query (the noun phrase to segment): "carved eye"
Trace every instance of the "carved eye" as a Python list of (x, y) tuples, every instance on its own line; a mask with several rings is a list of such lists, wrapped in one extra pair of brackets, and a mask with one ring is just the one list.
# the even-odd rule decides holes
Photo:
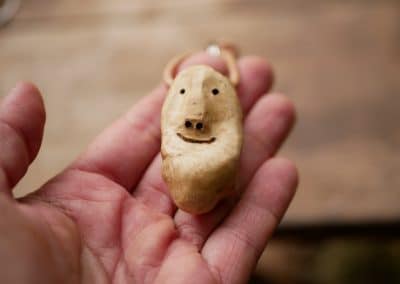
[(217, 88), (213, 88), (215, 89), (212, 89), (212, 94), (214, 95), (218, 95), (219, 94), (219, 90)]
[(179, 94), (185, 94), (185, 89), (183, 88), (182, 89), (181, 88), (179, 92), (181, 93)]

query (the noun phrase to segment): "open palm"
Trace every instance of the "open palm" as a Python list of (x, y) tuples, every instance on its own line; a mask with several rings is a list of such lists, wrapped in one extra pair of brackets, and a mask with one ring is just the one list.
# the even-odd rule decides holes
[[(289, 161), (279, 158), (272, 158), (287, 135), (294, 121), (294, 111), (290, 102), (282, 95), (266, 94), (272, 82), (272, 73), (264, 61), (255, 57), (244, 57), (239, 60), (241, 79), (238, 91), (245, 116), (244, 124), (245, 136), (239, 174), (241, 197), (224, 201), (211, 212), (200, 216), (194, 216), (177, 209), (172, 202), (161, 176), (160, 139), (160, 111), (167, 87), (161, 86), (144, 98), (100, 135), (78, 159), (34, 193), (20, 200), (9, 199), (13, 187), (25, 173), (40, 148), (45, 118), (44, 107), (38, 90), (30, 84), (20, 83), (3, 101), (0, 107), (0, 229), (2, 233), (0, 237), (0, 275), (5, 283), (242, 283), (247, 280), (267, 242), (283, 215), (294, 193), (297, 182), (296, 170)], [(210, 65), (222, 72), (226, 71), (223, 63), (217, 58), (211, 58), (204, 54), (197, 54), (185, 62), (182, 67), (201, 63)]]

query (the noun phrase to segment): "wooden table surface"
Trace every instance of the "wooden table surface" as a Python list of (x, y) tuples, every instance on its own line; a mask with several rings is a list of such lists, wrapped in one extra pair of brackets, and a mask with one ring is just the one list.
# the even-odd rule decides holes
[(219, 0), (195, 1), (167, 0), (117, 1), (95, 0), (82, 1), (74, 0), (25, 0), (14, 22), (0, 29), (0, 93), (4, 94), (20, 79), (36, 82), (44, 94), (48, 117), (44, 142), (40, 154), (27, 175), (17, 188), (17, 195), (33, 190), (73, 159), (106, 126), (160, 81), (161, 72), (166, 62), (174, 55), (188, 49), (203, 47), (210, 40), (224, 38), (237, 43), (243, 52), (262, 55), (272, 62), (277, 75), (275, 91), (284, 92), (294, 100), (298, 110), (298, 122), (294, 132), (281, 153), (297, 162), (302, 180), (297, 195), (285, 218), (285, 222), (339, 221), (396, 218), (400, 217), (400, 37), (400, 2), (393, 0), (370, 1), (356, 0), (307, 0), (303, 1)]

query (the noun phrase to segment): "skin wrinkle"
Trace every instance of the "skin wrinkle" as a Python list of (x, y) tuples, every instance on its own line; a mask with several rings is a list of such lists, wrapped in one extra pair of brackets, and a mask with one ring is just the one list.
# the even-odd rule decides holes
[[(118, 241), (112, 242), (111, 244), (107, 245), (101, 245), (103, 246), (95, 245), (89, 245), (89, 242), (87, 237), (83, 234), (83, 239), (87, 245), (87, 246), (93, 250), (97, 251), (106, 250), (113, 250), (120, 247), (120, 245)], [(106, 254), (98, 254), (99, 258), (103, 259), (105, 255)], [(111, 269), (107, 269), (108, 272)], [(104, 263), (104, 261), (101, 262)]]
[(119, 235), (117, 244), (118, 248), (118, 254), (116, 258), (117, 260), (114, 266), (111, 271), (111, 275), (110, 280), (111, 278), (113, 283), (114, 281), (116, 276), (116, 272), (122, 255), (123, 254), (122, 245), (122, 237), (123, 217), (125, 215), (123, 215), (126, 202), (128, 195), (127, 197), (123, 197), (120, 203), (119, 211), (118, 214), (119, 220), (118, 225), (118, 229)]
[[(166, 211), (160, 210), (161, 212), (166, 214), (168, 215), (172, 215), (177, 209), (173, 204), (171, 204), (169, 195), (158, 186), (158, 185), (148, 182), (148, 184), (142, 186), (147, 189), (145, 190), (147, 191), (151, 190), (160, 193), (163, 198), (165, 201), (165, 206), (163, 206), (167, 209), (163, 210)], [(146, 200), (140, 197), (138, 197), (138, 200), (143, 200), (145, 203), (146, 205)]]
[[(96, 250), (105, 249), (117, 250), (117, 254), (115, 258), (115, 263), (111, 269), (110, 268), (111, 273), (109, 273), (110, 277), (110, 279), (114, 279), (114, 274), (116, 270), (122, 251), (122, 233), (121, 235), (122, 229), (122, 223), (123, 209), (124, 205), (123, 205), (128, 197), (129, 196), (122, 196), (122, 197), (119, 201), (118, 211), (117, 216), (120, 217), (115, 219), (117, 220), (116, 227), (116, 232), (118, 232), (117, 239), (115, 242), (108, 246), (106, 246), (96, 247)], [(99, 256), (100, 260), (104, 257)], [(108, 271), (109, 269), (105, 270)]]
[[(52, 265), (53, 263), (58, 276), (63, 275), (63, 280), (74, 279), (79, 278), (79, 271), (75, 268), (79, 269), (79, 265), (74, 265), (74, 259), (71, 263), (71, 255), (67, 255), (67, 258), (62, 260), (58, 258), (60, 251), (55, 250), (56, 247), (61, 248), (61, 252), (67, 254), (64, 246), (59, 242), (61, 241), (57, 236), (55, 229), (55, 222), (50, 223), (48, 218), (49, 214), (44, 214), (44, 213), (43, 209), (49, 210), (51, 207), (46, 204), (38, 210), (36, 211), (31, 211), (32, 207), (25, 206), (28, 204), (15, 203), (18, 214), (19, 213), (26, 218), (28, 224), (32, 225), (30, 231), (34, 236), (35, 240), (41, 241), (42, 247), (45, 245), (46, 253), (49, 257)], [(58, 225), (65, 221), (72, 221), (60, 212), (60, 215), (56, 214), (56, 215), (67, 219), (58, 219), (57, 223)], [(65, 274), (65, 265), (72, 269), (72, 273)], [(62, 280), (58, 279), (57, 283)], [(39, 219), (35, 217), (39, 215)], [(44, 234), (40, 233), (42, 232), (47, 232)], [(80, 241), (77, 245), (80, 246)]]
[(218, 273), (217, 274), (220, 280), (220, 283), (224, 283), (229, 284), (234, 283), (231, 278), (233, 273), (230, 271), (237, 269), (236, 265), (240, 260), (239, 258), (241, 253), (236, 250), (237, 244), (237, 242), (233, 241), (229, 249), (224, 251), (224, 255), (225, 254), (230, 256), (228, 257), (236, 262), (232, 265), (228, 266), (224, 266), (220, 267), (221, 266), (217, 264), (213, 264), (209, 261), (207, 259), (205, 260), (208, 264), (208, 266), (213, 268), (214, 273)]
[[(68, 176), (68, 174), (75, 175), (83, 174), (88, 176), (88, 178), (95, 179), (97, 178), (96, 183), (100, 184), (102, 180), (110, 184), (106, 187), (112, 187), (116, 189), (118, 189), (117, 188), (121, 190), (121, 192), (125, 192), (123, 187), (114, 181), (96, 172), (93, 172), (76, 168), (69, 168), (64, 172), (62, 176), (58, 176), (53, 180), (51, 180), (46, 184), (42, 187), (56, 186), (56, 184), (59, 184), (64, 182), (63, 178), (67, 178), (64, 176)], [(92, 202), (100, 202), (115, 201), (112, 199), (98, 200), (86, 198), (80, 195), (79, 194), (79, 198), (70, 198), (66, 196), (61, 195), (57, 195), (56, 198), (65, 200), (69, 198), (69, 200), (73, 200), (78, 199), (84, 200)], [(47, 190), (46, 189), (45, 195), (49, 195), (49, 193), (51, 197), (51, 191)], [(105, 186), (101, 186), (103, 187), (96, 187), (99, 188), (104, 188)], [(130, 196), (127, 193), (126, 196)], [(118, 200), (118, 197), (117, 199), (114, 200)]]
[[(271, 101), (271, 100), (275, 99), (275, 104), (279, 105), (279, 107), (274, 106), (274, 112), (267, 113), (266, 121), (272, 117), (275, 119), (279, 118), (284, 120), (280, 123), (285, 126), (289, 120), (291, 122), (296, 120), (292, 115), (293, 111), (293, 107), (290, 102), (286, 99), (282, 100), (282, 95), (269, 95), (261, 98), (255, 107), (261, 107), (261, 105)], [(257, 142), (265, 152), (270, 153), (273, 155), (277, 149), (271, 147), (272, 142), (266, 143), (264, 136), (260, 136), (260, 133), (257, 131), (253, 131), (251, 128), (249, 132), (248, 130), (245, 135), (250, 136), (249, 140), (253, 140)], [(278, 137), (283, 141), (286, 137)], [(290, 132), (290, 129), (286, 131), (286, 132)], [(280, 101), (277, 103), (277, 98)], [(274, 145), (278, 143), (273, 143)], [(280, 130), (282, 127), (279, 127)]]
[[(37, 242), (40, 247), (42, 252), (47, 256), (50, 256), (51, 259), (51, 254), (52, 250), (51, 249), (50, 244), (39, 231), (39, 228), (38, 228), (32, 224), (31, 225), (29, 229), (28, 234), (31, 234), (35, 242)], [(55, 276), (54, 273), (55, 272), (51, 272), (53, 280)]]
[(249, 199), (245, 201), (247, 202), (242, 205), (246, 207), (246, 203), (248, 204), (247, 207), (252, 207), (252, 208), (260, 211), (266, 213), (265, 215), (269, 215), (274, 221), (274, 223), (278, 224), (281, 217), (279, 216), (274, 212), (268, 208), (265, 207), (265, 204), (259, 204), (259, 200), (258, 199), (254, 197), (250, 198), (248, 197)]
[[(164, 260), (168, 255), (168, 250), (171, 246), (172, 243), (178, 239), (178, 233), (173, 223), (170, 227), (175, 228), (165, 237), (168, 237), (167, 243), (163, 245), (167, 248), (163, 250), (163, 252), (161, 258), (155, 264), (149, 263), (143, 264), (139, 264), (143, 267), (151, 267), (153, 271), (158, 269), (158, 271), (157, 272), (159, 271)], [(171, 223), (171, 220), (163, 217), (152, 223), (148, 224), (142, 228), (139, 232), (137, 232), (134, 238), (131, 242), (131, 246), (132, 245), (136, 243), (138, 239), (141, 235), (147, 233), (145, 232), (150, 230), (157, 225), (162, 222), (166, 222)], [(153, 279), (157, 277), (157, 273), (152, 273), (150, 276), (148, 271), (144, 274), (144, 279), (151, 278), (152, 275), (156, 275), (153, 278)], [(128, 269), (133, 277), (135, 278), (135, 276), (132, 270), (137, 270), (137, 268), (135, 268), (131, 269), (128, 265)], [(143, 283), (142, 279), (141, 278), (138, 283)], [(153, 283), (151, 282), (143, 282), (146, 283)]]
[(0, 161), (0, 165), (1, 175), (2, 179), (0, 179), (0, 183), (3, 179), (5, 187), (7, 193), (10, 194), (9, 190), (8, 189), (12, 188), (12, 184), (10, 179), (7, 173), (4, 168), (4, 167), (1, 163)]
[[(261, 149), (264, 153), (268, 153), (267, 159), (268, 158), (274, 155), (275, 151), (273, 150), (276, 150), (271, 147), (271, 143), (265, 143), (260, 136), (255, 133), (251, 132), (253, 131), (248, 131), (247, 133), (246, 131), (247, 140), (251, 140), (253, 144), (257, 144), (256, 145), (252, 145), (252, 147), (257, 147)], [(244, 184), (242, 187), (245, 186)]]
[[(271, 178), (269, 182), (269, 187), (264, 189), (264, 194), (273, 194), (275, 198), (280, 197), (273, 202), (274, 203), (279, 204), (283, 202), (278, 199), (285, 199), (289, 198), (295, 194), (298, 183), (298, 174), (296, 168), (293, 163), (285, 159), (279, 158), (275, 158), (275, 163), (281, 163), (280, 168), (283, 163), (283, 168), (279, 172), (275, 174), (275, 180)], [(267, 210), (269, 214), (275, 217), (276, 223), (277, 225), (283, 216), (285, 210), (280, 210), (276, 211), (276, 209), (272, 204), (264, 205), (259, 202), (263, 197), (252, 195), (247, 199), (248, 204), (253, 204), (253, 207), (259, 208), (262, 210)], [(260, 181), (261, 178), (257, 174), (252, 181), (257, 187), (262, 188), (263, 186), (263, 181)], [(286, 188), (293, 189), (284, 195), (280, 196), (279, 193), (285, 193)], [(292, 173), (291, 175), (287, 175), (282, 176), (282, 172), (288, 173)], [(269, 192), (270, 189), (276, 189), (272, 192)]]
[[(186, 218), (183, 222), (177, 222), (177, 227), (183, 239), (185, 239), (189, 241), (198, 248), (199, 251), (201, 251), (202, 247), (209, 235), (213, 233), (213, 229), (206, 229), (202, 231), (197, 230), (197, 226), (193, 226), (193, 221)], [(224, 214), (231, 211), (234, 206), (233, 200), (237, 200), (239, 198), (236, 196), (231, 196), (233, 197), (223, 200), (223, 205), (218, 203), (216, 210), (220, 210), (222, 209)], [(223, 220), (221, 219), (215, 226), (218, 226)], [(226, 206), (224, 208), (220, 208), (220, 206)]]
[(29, 205), (28, 204), (34, 205), (35, 203), (39, 203), (40, 205), (48, 208), (57, 210), (67, 218), (69, 218), (77, 227), (77, 221), (72, 214), (67, 211), (71, 211), (70, 210), (60, 202), (55, 201), (57, 200), (45, 198), (37, 194), (33, 194), (16, 200), (23, 203), (23, 204)]
[(176, 248), (173, 245), (178, 246), (183, 244), (181, 243), (186, 241), (178, 238), (176, 238), (171, 244), (168, 248), (167, 250), (164, 258), (169, 258), (173, 256), (175, 258), (181, 258), (190, 255), (194, 254), (198, 254), (198, 252), (196, 251), (191, 251), (184, 253), (179, 254), (175, 253)]
[(28, 150), (28, 146), (27, 142), (23, 137), (22, 132), (17, 129), (10, 124), (3, 120), (2, 119), (0, 115), (0, 124), (1, 124), (11, 131), (17, 139), (21, 142), (22, 142), (22, 149), (20, 149), (21, 153), (23, 154), (24, 160), (19, 160), (20, 163), (22, 163), (22, 171), (20, 166), (20, 173), (18, 173), (18, 175), (13, 176), (10, 172), (15, 170), (16, 169), (11, 169), (5, 165), (1, 159), (0, 160), (0, 167), (3, 171), (10, 188), (17, 184), (19, 180), (26, 172), (30, 162), (30, 154)]
[[(84, 248), (86, 248), (88, 253), (90, 253), (96, 261), (100, 267), (100, 269), (104, 272), (101, 274), (106, 275), (108, 275), (103, 261), (101, 261), (101, 257), (95, 253), (95, 249), (91, 247), (85, 239), (86, 239), (81, 230), (77, 229), (77, 233), (79, 237), (80, 251), (79, 255), (80, 265), (79, 264), (81, 281), (80, 283), (84, 283), (82, 281), (82, 277), (84, 276), (83, 271), (83, 261), (82, 263), (83, 258)], [(57, 212), (64, 214), (64, 217), (72, 221), (75, 226), (78, 227), (78, 222), (74, 216), (73, 214), (69, 214), (66, 206), (61, 207), (59, 203), (56, 208), (61, 208), (62, 210)], [(34, 201), (39, 201), (42, 205), (52, 209), (54, 209), (52, 206), (55, 204), (54, 201), (49, 205), (49, 201), (43, 201), (43, 199), (35, 198)]]
[[(236, 195), (232, 195), (231, 197), (221, 201), (217, 206), (215, 210), (219, 211), (218, 212), (217, 217), (213, 216), (215, 212), (209, 213), (211, 214), (206, 214), (206, 220), (202, 219), (205, 216), (200, 216), (200, 222), (201, 223), (208, 223), (210, 222), (209, 218), (211, 217), (219, 219), (217, 223), (212, 225), (212, 228), (208, 225), (207, 227), (204, 227), (204, 224), (199, 224), (197, 221), (195, 226), (193, 226), (193, 220), (181, 215), (180, 216), (178, 221), (175, 215), (175, 221), (178, 228), (180, 227), (183, 222), (183, 227), (193, 227), (192, 230), (184, 230), (180, 232), (184, 239), (190, 240), (193, 236), (190, 236), (191, 231), (196, 235), (198, 235), (194, 237), (195, 240), (193, 244), (197, 247), (200, 252), (207, 239), (213, 232), (213, 227), (216, 227), (223, 222), (223, 218), (220, 218), (220, 216), (224, 216), (230, 212), (235, 205), (235, 201), (239, 200), (239, 194), (237, 193)], [(188, 214), (183, 212), (179, 212), (182, 214)], [(202, 227), (201, 230), (197, 227)], [(187, 235), (189, 231), (189, 237)], [(182, 218), (184, 218), (182, 222)]]
[[(93, 249), (87, 244), (85, 245), (84, 246), (91, 255), (92, 253), (93, 258), (95, 259), (97, 263), (100, 267), (100, 268), (103, 272), (103, 274), (107, 279), (107, 283), (110, 283), (111, 278), (112, 279), (108, 273), (107, 275), (107, 269), (106, 269), (104, 264), (101, 260), (101, 257), (95, 253)], [(85, 250), (82, 250), (82, 255), (84, 251)], [(84, 242), (84, 239), (82, 239), (82, 242)], [(81, 256), (81, 259), (83, 259), (83, 256)]]
[[(251, 236), (247, 232), (242, 230), (238, 230), (240, 223), (236, 222), (230, 220), (228, 223), (226, 223), (222, 230), (226, 230), (228, 235), (232, 235), (244, 243), (246, 247), (251, 247), (255, 252), (262, 251), (262, 248), (258, 247), (256, 244), (257, 241), (253, 240)], [(255, 204), (252, 202), (248, 202), (253, 206), (246, 205), (245, 203), (241, 205), (246, 208), (252, 208), (252, 213), (248, 212), (247, 215), (250, 215), (254, 213), (254, 211), (258, 209), (260, 211), (258, 219), (267, 219), (274, 224), (278, 224), (278, 220), (274, 214), (269, 210), (265, 208)], [(241, 217), (246, 220), (246, 217)]]
[(204, 238), (203, 238), (201, 233), (196, 230), (188, 221), (186, 221), (176, 225), (177, 229), (179, 232), (181, 237), (185, 240), (192, 244), (197, 248), (198, 248), (199, 253), (201, 250), (201, 246), (204, 242)]
[(112, 171), (109, 171), (103, 168), (97, 164), (92, 163), (94, 164), (90, 167), (87, 167), (87, 166), (83, 164), (77, 163), (66, 169), (66, 172), (71, 171), (76, 171), (81, 172), (85, 174), (89, 174), (96, 175), (102, 178), (106, 178), (110, 181), (118, 185), (118, 186), (122, 186), (117, 182), (118, 178), (117, 177), (113, 175)]
[[(148, 226), (158, 222), (164, 220), (168, 219), (168, 216), (157, 211), (140, 202), (136, 199), (132, 197), (127, 200), (128, 205), (125, 208), (125, 217), (130, 219), (128, 223), (124, 222), (124, 231), (126, 231), (126, 236), (135, 236), (135, 240), (138, 234), (144, 230)], [(124, 239), (123, 247), (126, 241), (132, 241), (132, 239), (127, 239), (129, 240)], [(135, 227), (130, 225), (135, 224)]]
[[(2, 163), (0, 159), (0, 170), (2, 170), (4, 176), (7, 184), (9, 185), (8, 189), (10, 189), (17, 184), (18, 181), (20, 177), (15, 178), (11, 176), (10, 172), (12, 172), (12, 169), (11, 169)], [(25, 174), (23, 173), (20, 175), (22, 176)]]
[[(220, 267), (219, 270), (221, 271), (222, 279), (222, 283), (231, 284), (236, 282), (237, 283), (242, 283), (238, 281), (232, 276), (234, 273), (234, 271), (240, 269), (240, 267), (237, 267), (239, 262), (241, 262), (237, 259), (239, 258), (240, 254), (235, 247), (238, 246), (234, 241), (233, 245), (233, 249), (228, 253), (234, 261), (234, 262), (231, 266), (227, 267)], [(246, 262), (243, 266), (248, 266), (250, 262)], [(247, 278), (251, 277), (250, 276), (249, 274), (246, 278)], [(246, 281), (242, 281), (243, 284), (244, 283), (248, 281)]]
[(146, 230), (153, 226), (157, 225), (160, 222), (164, 222), (167, 220), (163, 218), (158, 218), (160, 219), (156, 222), (153, 222), (145, 225), (145, 226), (142, 227), (140, 231), (136, 232), (135, 236), (132, 240), (132, 243), (136, 242), (141, 233), (142, 233)]
[[(67, 218), (72, 221), (75, 226), (78, 227), (78, 222), (72, 213), (68, 213), (69, 210), (67, 206), (63, 206), (59, 203), (56, 204), (55, 200), (50, 201), (50, 200), (44, 198), (40, 198), (37, 194), (29, 197), (27, 201), (30, 202), (40, 202), (40, 204), (46, 207), (53, 209), (57, 208), (62, 210), (58, 211), (63, 214), (65, 218)], [(85, 241), (85, 237), (80, 229), (76, 229), (79, 237), (80, 251), (79, 255), (80, 265), (79, 264), (81, 274), (80, 275), (82, 284), (82, 277), (85, 275), (82, 273), (83, 269), (82, 258), (83, 260), (84, 247), (86, 247), (89, 253), (91, 253), (94, 258), (103, 271), (103, 275), (107, 275), (107, 271), (105, 267), (103, 262), (101, 261), (101, 257), (95, 253), (93, 248)], [(110, 280), (110, 278), (107, 279)]]
[(211, 273), (212, 273), (213, 276), (216, 281), (215, 283), (217, 284), (221, 284), (223, 283), (222, 276), (221, 272), (218, 267), (213, 265), (209, 263), (208, 264), (209, 268)]
[[(106, 274), (108, 282), (115, 277), (113, 275), (112, 273), (115, 272), (115, 269), (118, 263), (119, 258), (117, 258), (116, 257), (116, 261), (114, 265), (111, 269), (107, 269), (105, 263), (101, 254), (96, 253), (96, 251), (101, 251), (101, 249), (107, 249), (107, 247), (100, 247), (102, 248), (90, 246), (87, 240), (87, 238), (82, 232), (78, 235), (80, 235), (82, 246), (87, 248), (87, 250), (93, 255), (96, 260), (96, 261), (103, 271), (105, 276)], [(121, 253), (121, 249), (118, 253), (118, 257)], [(109, 249), (113, 249), (115, 247), (108, 247)]]
[(25, 133), (22, 130), (15, 126), (11, 123), (3, 118), (0, 113), (0, 124), (2, 124), (12, 130), (15, 134), (23, 143), (26, 153), (27, 153), (28, 161), (31, 162), (35, 157), (36, 156), (33, 149), (31, 149), (30, 143), (28, 143), (29, 140)]
[[(56, 237), (57, 235), (55, 231), (49, 222), (47, 216), (40, 211), (39, 212), (39, 213), (43, 218), (48, 229), (52, 234), (55, 237), (51, 239), (59, 242), (60, 240)], [(78, 243), (80, 252), (81, 250), (82, 252), (82, 240), (83, 239), (79, 238), (80, 241)], [(76, 231), (79, 236), (78, 230), (75, 223), (73, 223), (75, 231)], [(68, 219), (68, 221), (72, 221), (68, 216), (64, 215), (62, 216)], [(81, 271), (77, 271), (77, 275), (79, 275), (79, 272)], [(81, 264), (81, 260), (79, 257), (80, 262)], [(73, 275), (71, 275), (69, 276), (73, 277)], [(63, 214), (62, 211), (61, 214)], [(62, 245), (59, 246), (62, 247)], [(71, 265), (72, 267), (74, 266), (72, 265)], [(77, 266), (80, 267), (80, 265)]]
[[(76, 223), (80, 223), (79, 222), (76, 217), (76, 213), (71, 209), (67, 208), (70, 206), (65, 205), (64, 201), (80, 201), (100, 203), (101, 204), (105, 202), (110, 202), (110, 199), (96, 200), (89, 197), (80, 196), (74, 198), (70, 196), (61, 196), (63, 195), (51, 196), (47, 195), (43, 200), (49, 201), (50, 199), (53, 204), (62, 202), (56, 202), (56, 200), (62, 200), (64, 204), (57, 207), (59, 208), (62, 206), (63, 210), (69, 218), (73, 219)], [(87, 237), (82, 233), (81, 239), (84, 244), (97, 259), (99, 263), (101, 263), (105, 271), (109, 272), (110, 269), (106, 269), (104, 265), (104, 261), (100, 260), (105, 257), (95, 253), (95, 251), (100, 251), (106, 249), (117, 250), (118, 254), (115, 263), (111, 269), (111, 271), (115, 271), (121, 252), (121, 243), (117, 242), (109, 246), (95, 247), (91, 245), (86, 241)], [(121, 194), (119, 198), (111, 201), (118, 201), (118, 207), (120, 211), (123, 205), (122, 205), (130, 196), (126, 193), (127, 194)], [(122, 219), (120, 218), (119, 220), (114, 218), (117, 222), (116, 224), (118, 227), (115, 232), (119, 232), (119, 239), (121, 239), (121, 235)], [(82, 174), (81, 170), (75, 169), (70, 169), (63, 174), (67, 175), (69, 174), (76, 175), (75, 171), (78, 171), (78, 173)], [(98, 178), (99, 174), (97, 173), (92, 173), (85, 171), (83, 172), (89, 176), (89, 178)], [(52, 185), (49, 186), (58, 186), (56, 185), (64, 182), (62, 178), (59, 180), (56, 179)], [(108, 182), (112, 182), (116, 186), (121, 187), (114, 182), (109, 180)], [(126, 192), (122, 187), (120, 192)], [(107, 273), (107, 275), (112, 275), (114, 274)], [(101, 180), (105, 178), (101, 176)], [(122, 212), (119, 214), (122, 215)]]
[[(169, 194), (163, 179), (161, 175), (154, 180), (147, 178), (148, 171), (154, 171), (154, 166), (158, 164), (159, 167), (161, 167), (161, 154), (157, 153), (156, 157), (154, 158), (146, 172), (143, 176), (136, 189), (132, 194), (136, 199), (151, 207), (152, 202), (153, 202), (152, 198), (154, 194), (158, 195), (161, 194), (161, 196), (157, 197), (158, 201), (162, 200), (164, 202), (159, 202), (157, 207), (161, 213), (166, 214), (171, 216), (175, 213), (177, 209), (175, 205), (171, 202)], [(147, 192), (145, 195), (140, 194), (143, 192)]]

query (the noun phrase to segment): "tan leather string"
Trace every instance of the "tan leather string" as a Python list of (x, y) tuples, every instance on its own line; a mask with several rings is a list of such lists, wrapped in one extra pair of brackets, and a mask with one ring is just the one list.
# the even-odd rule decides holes
[[(218, 56), (222, 58), (225, 62), (228, 70), (228, 75), (229, 79), (233, 86), (237, 86), (239, 82), (239, 72), (237, 67), (235, 54), (235, 50), (228, 48), (224, 48), (223, 46), (219, 46), (220, 52)], [(163, 79), (165, 83), (169, 86), (173, 83), (175, 77), (179, 66), (184, 60), (196, 52), (188, 52), (177, 56), (171, 59), (166, 66), (163, 73)]]

